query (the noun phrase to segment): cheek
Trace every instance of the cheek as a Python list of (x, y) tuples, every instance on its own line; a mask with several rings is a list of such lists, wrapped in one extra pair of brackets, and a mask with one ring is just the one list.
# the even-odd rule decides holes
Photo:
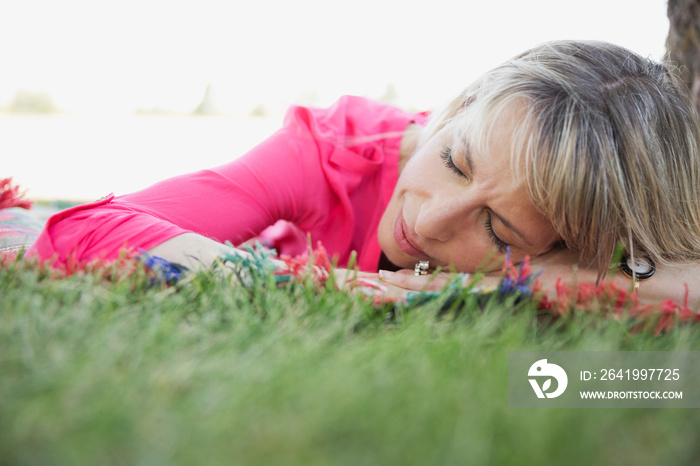
[(393, 235), (393, 224), (396, 218), (397, 205), (398, 203), (393, 196), (381, 217), (378, 229), (378, 237), (381, 249), (385, 249)]
[(422, 198), (429, 197), (435, 194), (443, 187), (450, 185), (456, 180), (449, 177), (452, 175), (444, 166), (438, 155), (424, 153), (420, 153), (408, 162), (399, 176), (395, 194), (400, 198), (409, 197), (417, 197)]
[(505, 255), (499, 252), (490, 244), (482, 244), (482, 241), (477, 241), (471, 240), (471, 247), (465, 248), (456, 248), (454, 244), (447, 250), (448, 262), (460, 272), (473, 273), (478, 272), (492, 272), (500, 270), (502, 267)]

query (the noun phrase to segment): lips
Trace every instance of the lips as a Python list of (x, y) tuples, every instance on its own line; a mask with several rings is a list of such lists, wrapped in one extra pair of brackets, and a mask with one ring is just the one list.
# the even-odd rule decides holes
[(394, 225), (394, 238), (397, 244), (402, 251), (410, 256), (417, 257), (415, 258), (426, 260), (430, 259), (430, 257), (418, 247), (414, 241), (410, 237), (409, 230), (404, 220), (402, 212), (399, 212)]

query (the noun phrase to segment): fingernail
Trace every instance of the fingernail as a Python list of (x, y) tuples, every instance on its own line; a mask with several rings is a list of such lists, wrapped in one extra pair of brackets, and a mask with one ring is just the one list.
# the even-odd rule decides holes
[(385, 280), (387, 280), (391, 278), (393, 274), (392, 272), (385, 270), (379, 270), (379, 275), (380, 279)]

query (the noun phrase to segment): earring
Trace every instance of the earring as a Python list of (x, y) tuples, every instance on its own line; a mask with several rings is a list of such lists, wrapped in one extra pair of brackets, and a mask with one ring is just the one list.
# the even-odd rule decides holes
[(417, 276), (423, 275), (427, 275), (429, 268), (429, 261), (421, 260), (415, 264), (414, 271), (414, 275)]

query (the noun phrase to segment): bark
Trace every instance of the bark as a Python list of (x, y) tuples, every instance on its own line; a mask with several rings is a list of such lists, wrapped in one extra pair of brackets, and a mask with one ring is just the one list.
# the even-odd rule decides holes
[(670, 27), (666, 45), (668, 59), (680, 66), (681, 75), (692, 95), (696, 108), (700, 114), (700, 0), (668, 0), (667, 14), (670, 22)]

